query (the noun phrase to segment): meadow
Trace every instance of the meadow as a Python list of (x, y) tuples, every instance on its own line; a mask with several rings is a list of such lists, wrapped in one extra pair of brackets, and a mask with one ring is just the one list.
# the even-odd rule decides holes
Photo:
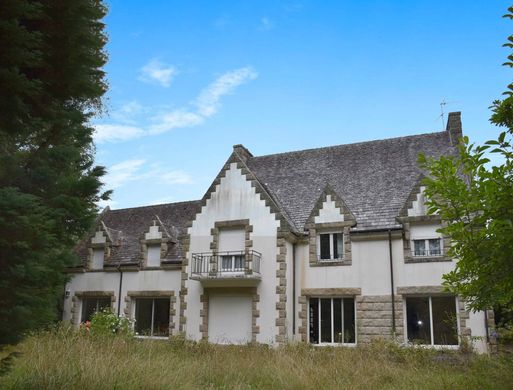
[(0, 389), (164, 389), (173, 388), (196, 389), (328, 389), (337, 388), (366, 389), (398, 389), (415, 388), (438, 389), (500, 389), (513, 388), (513, 361), (511, 357), (497, 356), (492, 357), (451, 351), (435, 351), (418, 348), (405, 348), (382, 341), (351, 348), (318, 348), (303, 344), (292, 344), (277, 348), (260, 345), (234, 346), (217, 346), (206, 343), (193, 343), (176, 336), (170, 341), (144, 340), (113, 336), (97, 336), (78, 332), (70, 328), (60, 328), (31, 335), (18, 345), (1, 350)]

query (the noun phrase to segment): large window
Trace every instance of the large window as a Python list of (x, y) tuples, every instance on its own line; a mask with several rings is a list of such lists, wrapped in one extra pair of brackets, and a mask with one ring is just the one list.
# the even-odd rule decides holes
[(407, 335), (408, 341), (414, 343), (433, 345), (458, 345), (456, 307), (456, 301), (455, 297), (411, 297), (406, 299)]
[(413, 255), (416, 256), (442, 256), (441, 245), (441, 238), (433, 238), (431, 239), (413, 239), (414, 248)]
[(136, 300), (135, 321), (135, 330), (137, 334), (145, 336), (162, 336), (164, 337), (169, 335), (170, 298), (137, 298)]
[(321, 261), (337, 260), (343, 258), (343, 232), (335, 232), (333, 233), (322, 233), (318, 235), (318, 259)]
[(111, 297), (86, 297), (82, 299), (82, 305), (81, 322), (90, 321), (94, 313), (103, 309), (111, 307)]
[(351, 344), (355, 343), (355, 309), (354, 298), (309, 298), (309, 334), (310, 342), (314, 344), (333, 343), (347, 343)]

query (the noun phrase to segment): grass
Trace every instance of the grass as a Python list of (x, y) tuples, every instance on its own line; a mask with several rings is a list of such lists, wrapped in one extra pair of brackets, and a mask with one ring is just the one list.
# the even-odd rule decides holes
[(3, 357), (15, 351), (20, 355), (11, 359), (12, 366), (0, 376), (0, 388), (5, 389), (154, 389), (181, 388), (266, 389), (271, 388), (300, 389), (359, 388), (363, 389), (382, 388), (398, 389), (405, 388), (459, 389), (480, 388), (498, 389), (513, 388), (513, 363), (512, 358), (465, 355), (455, 352), (438, 352), (421, 349), (402, 349), (386, 342), (377, 342), (356, 348), (317, 348), (302, 344), (273, 348), (260, 345), (238, 346), (215, 346), (204, 343), (187, 342), (179, 338), (169, 341), (136, 340), (117, 337), (93, 337), (65, 327), (52, 331), (42, 332), (28, 337), (21, 343), (2, 352)]

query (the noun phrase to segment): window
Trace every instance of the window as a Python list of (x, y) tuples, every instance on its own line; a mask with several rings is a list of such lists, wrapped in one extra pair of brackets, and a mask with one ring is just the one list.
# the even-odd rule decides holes
[(442, 256), (441, 245), (441, 238), (433, 238), (431, 239), (413, 239), (414, 248), (413, 255), (416, 256)]
[(412, 297), (406, 299), (407, 337), (409, 342), (431, 345), (458, 345), (457, 328), (456, 305), (455, 297)]
[(333, 343), (344, 344), (354, 344), (356, 340), (355, 337), (355, 306), (353, 298), (309, 298), (309, 331), (310, 343), (317, 344)]
[(165, 337), (169, 335), (170, 298), (136, 298), (135, 327), (136, 334), (150, 336), (158, 336)]
[(147, 266), (150, 267), (159, 267), (160, 265), (161, 249), (161, 245), (159, 244), (153, 244), (151, 245), (147, 245)]
[(93, 250), (91, 266), (91, 269), (103, 269), (104, 259), (105, 250), (102, 246), (102, 248), (94, 248)]
[(343, 233), (339, 232), (334, 233), (325, 233), (319, 234), (318, 241), (318, 259), (322, 261), (337, 260), (343, 258)]
[(93, 297), (87, 297), (82, 299), (82, 305), (81, 322), (90, 321), (94, 313), (103, 309), (111, 307), (111, 297), (103, 297), (99, 298)]
[(221, 267), (222, 267), (221, 271), (244, 271), (244, 255), (240, 254), (235, 254), (233, 255), (222, 255), (221, 258)]

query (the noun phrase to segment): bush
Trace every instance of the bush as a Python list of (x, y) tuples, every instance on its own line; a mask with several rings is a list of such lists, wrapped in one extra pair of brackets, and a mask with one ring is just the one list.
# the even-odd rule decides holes
[(108, 336), (117, 335), (131, 337), (134, 335), (133, 328), (133, 323), (130, 319), (123, 317), (119, 317), (108, 308), (106, 308), (94, 313), (90, 323), (90, 332), (94, 335), (110, 335)]

